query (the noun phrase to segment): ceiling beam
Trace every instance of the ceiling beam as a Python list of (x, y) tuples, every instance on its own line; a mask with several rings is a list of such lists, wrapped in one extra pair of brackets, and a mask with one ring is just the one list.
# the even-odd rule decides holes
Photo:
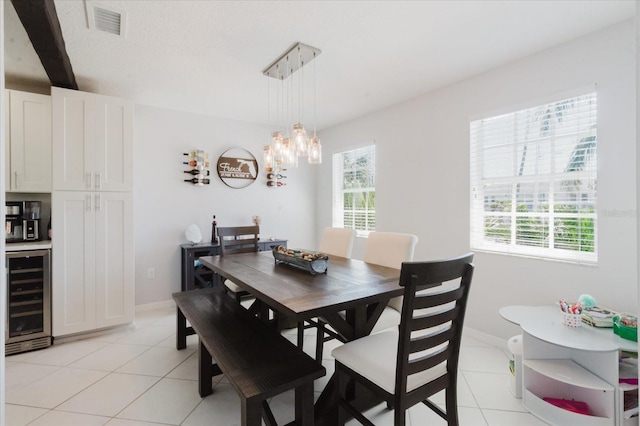
[(78, 87), (69, 58), (66, 51), (64, 39), (53, 0), (12, 0), (13, 5), (49, 78), (52, 86), (78, 90)]

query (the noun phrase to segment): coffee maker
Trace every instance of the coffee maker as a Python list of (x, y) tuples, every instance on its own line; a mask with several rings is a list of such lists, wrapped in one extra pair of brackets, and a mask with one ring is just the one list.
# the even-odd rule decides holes
[(6, 201), (5, 216), (6, 222), (5, 227), (6, 243), (15, 242), (19, 242), (23, 241), (23, 202), (14, 202)]
[(6, 220), (5, 227), (6, 242), (11, 243), (11, 242), (34, 241), (40, 240), (41, 201), (7, 201), (5, 213)]
[(25, 241), (33, 241), (40, 240), (40, 231), (41, 209), (41, 201), (23, 201), (23, 237)]

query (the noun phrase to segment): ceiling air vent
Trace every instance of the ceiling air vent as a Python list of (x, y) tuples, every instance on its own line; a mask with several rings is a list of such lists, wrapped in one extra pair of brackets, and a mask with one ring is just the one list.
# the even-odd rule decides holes
[(89, 29), (91, 29), (105, 32), (119, 36), (124, 36), (125, 22), (126, 15), (122, 12), (95, 2), (85, 0), (87, 15)]

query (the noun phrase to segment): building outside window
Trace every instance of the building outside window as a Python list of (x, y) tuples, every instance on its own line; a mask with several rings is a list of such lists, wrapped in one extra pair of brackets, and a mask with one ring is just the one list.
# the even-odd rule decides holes
[(354, 229), (359, 236), (366, 236), (370, 232), (375, 230), (375, 144), (365, 147), (339, 153), (333, 154), (333, 226)]
[(597, 262), (597, 96), (595, 92), (501, 115), (470, 122), (471, 157), (471, 249), (476, 250), (589, 263)]

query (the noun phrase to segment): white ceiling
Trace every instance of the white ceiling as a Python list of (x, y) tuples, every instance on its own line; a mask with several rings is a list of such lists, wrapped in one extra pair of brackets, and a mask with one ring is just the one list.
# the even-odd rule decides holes
[[(56, 6), (71, 63), (81, 90), (107, 94), (131, 99), (139, 103), (265, 124), (275, 115), (276, 81), (263, 76), (261, 71), (296, 41), (322, 49), (322, 54), (315, 60), (317, 69), (317, 128), (330, 126), (405, 100), (633, 17), (635, 5), (633, 1), (344, 1), (251, 1), (133, 0), (121, 1), (101, 0), (96, 3), (127, 13), (125, 38), (88, 29), (84, 0), (55, 0)], [(12, 80), (41, 84), (47, 80), (9, 2), (5, 0), (5, 67), (8, 86)], [(304, 121), (313, 122), (313, 62), (304, 68), (305, 96)], [(268, 107), (268, 92), (272, 103)]]

